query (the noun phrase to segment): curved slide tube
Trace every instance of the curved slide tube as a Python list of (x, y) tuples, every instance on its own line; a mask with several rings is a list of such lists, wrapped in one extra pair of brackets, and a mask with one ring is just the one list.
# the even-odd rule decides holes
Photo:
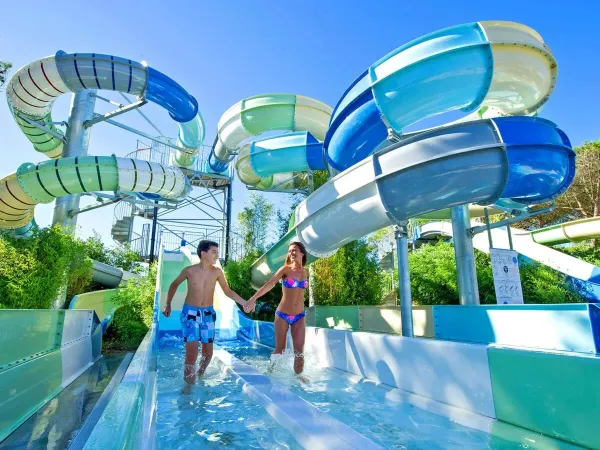
[[(558, 196), (568, 188), (574, 176), (574, 155), (566, 135), (550, 122), (527, 117), (501, 118), (486, 121), (462, 120), (444, 127), (402, 135), (406, 127), (428, 117), (454, 110), (477, 113), (475, 117), (486, 115), (536, 114), (554, 89), (557, 67), (554, 58), (540, 36), (533, 30), (517, 23), (496, 21), (467, 24), (442, 30), (412, 41), (382, 58), (361, 75), (344, 94), (334, 110), (324, 143), (325, 155), (330, 166), (343, 171), (300, 204), (296, 210), (294, 226), (281, 242), (255, 262), (252, 268), (253, 284), (258, 286), (265, 282), (284, 257), (287, 241), (299, 239), (314, 258), (330, 255), (343, 245), (396, 221), (424, 215), (439, 215), (441, 210), (462, 204), (495, 205), (501, 208), (520, 209)], [(388, 139), (389, 128), (401, 136), (399, 145)]]
[(335, 107), (324, 144), (328, 163), (337, 170), (345, 170), (368, 156), (387, 141), (389, 127), (399, 134), (404, 133), (406, 127), (426, 118), (446, 112), (460, 110), (466, 112), (489, 110), (501, 115), (533, 114), (542, 107), (554, 89), (557, 69), (556, 61), (539, 34), (530, 28), (516, 23), (495, 21), (466, 24), (435, 32), (405, 44), (379, 60), (354, 81)]
[(322, 143), (309, 132), (296, 132), (274, 137), (259, 139), (245, 145), (240, 149), (236, 168), (238, 176), (244, 184), (261, 188), (267, 188), (277, 184), (278, 178), (285, 177), (289, 178), (289, 173), (302, 172), (309, 170), (326, 170), (327, 168), (324, 160)]
[(107, 289), (109, 290), (94, 291), (74, 296), (69, 305), (68, 309), (87, 310), (94, 310), (100, 320), (103, 334), (112, 321), (114, 313), (119, 306), (115, 301), (118, 290), (116, 289)]
[[(294, 170), (298, 162), (290, 166), (286, 161), (293, 155), (294, 162), (300, 159), (300, 168), (316, 164), (321, 168), (323, 164), (318, 157), (318, 147), (312, 146), (314, 139), (320, 141), (324, 139), (332, 109), (327, 105), (317, 100), (304, 96), (289, 94), (264, 94), (244, 99), (230, 107), (219, 120), (217, 137), (209, 158), (210, 167), (216, 172), (221, 173), (233, 159), (248, 138), (267, 132), (278, 131), (309, 132), (311, 136), (307, 138), (303, 147), (297, 137), (281, 137), (285, 140), (272, 143), (262, 139), (259, 147), (247, 148), (246, 152), (251, 155), (251, 160), (255, 159), (255, 154), (264, 154), (264, 150), (270, 150), (269, 162), (265, 168), (260, 165), (252, 164), (249, 160), (238, 165), (238, 174), (255, 177), (261, 176), (261, 170), (266, 170), (262, 175), (269, 177), (278, 163)], [(274, 151), (278, 149), (285, 149), (287, 144), (299, 149), (293, 152)], [(272, 179), (266, 178), (262, 185), (272, 185)], [(298, 150), (302, 155), (295, 154)]]
[[(575, 169), (575, 155), (564, 133), (551, 122), (539, 118), (515, 117), (482, 120), (435, 129), (379, 152), (333, 178), (298, 206), (293, 229), (283, 238), (287, 241), (296, 239), (304, 243), (309, 253), (316, 257), (326, 257), (345, 244), (398, 221), (466, 203), (491, 204), (505, 197), (526, 204), (548, 201), (566, 190), (572, 181)], [(252, 279), (254, 286), (260, 286), (270, 277), (277, 266), (272, 264), (285, 257), (285, 245), (277, 245), (253, 264)]]
[[(511, 232), (514, 250), (520, 254), (532, 260), (545, 265), (574, 279), (589, 284), (584, 295), (588, 297), (592, 296), (597, 302), (600, 298), (600, 267), (596, 266), (543, 245), (536, 240), (535, 233), (511, 227)], [(422, 240), (429, 239), (434, 239), (439, 236), (452, 237), (452, 227), (450, 222), (430, 222), (421, 226), (417, 238)], [(507, 231), (503, 228), (490, 229), (494, 248), (510, 249)], [(489, 253), (489, 241), (486, 231), (473, 236), (473, 246), (482, 252)], [(556, 239), (556, 234), (554, 230), (541, 229), (538, 236), (544, 236), (546, 230), (551, 234), (546, 234), (549, 246), (552, 234)], [(481, 223), (472, 222), (472, 226), (481, 226)], [(576, 228), (578, 224), (569, 223)], [(567, 222), (566, 230), (570, 228)], [(582, 235), (580, 239), (586, 239)], [(588, 238), (593, 237), (591, 233)], [(557, 239), (554, 243), (559, 243)]]
[(121, 283), (133, 278), (139, 278), (138, 274), (134, 273), (93, 260), (93, 270), (92, 281), (107, 287), (113, 288), (118, 287)]
[(600, 238), (600, 217), (587, 218), (571, 221), (535, 230), (531, 232), (531, 237), (533, 241), (539, 244), (550, 245), (554, 245), (591, 239), (596, 239)]
[(17, 172), (0, 180), (0, 228), (13, 229), (23, 229), (29, 226), (33, 218), (35, 206), (39, 203), (48, 203), (61, 196), (96, 191), (113, 191), (144, 192), (157, 194), (166, 199), (178, 199), (186, 196), (190, 188), (189, 181), (180, 169), (149, 162), (111, 156), (85, 156), (58, 159), (37, 164), (26, 163), (20, 166)]
[(188, 167), (196, 160), (189, 155), (195, 155), (202, 144), (205, 133), (204, 123), (198, 112), (197, 100), (172, 79), (152, 68), (134, 61), (114, 56), (92, 53), (79, 53), (69, 54), (59, 50), (55, 56), (50, 56), (34, 62), (18, 70), (8, 83), (7, 90), (7, 101), (18, 125), (37, 151), (44, 153), (50, 158), (61, 157), (63, 143), (60, 139), (35, 127), (26, 121), (23, 117), (33, 120), (49, 128), (60, 135), (63, 133), (52, 125), (51, 109), (56, 98), (65, 93), (89, 89), (110, 90), (134, 95), (155, 103), (168, 111), (172, 119), (178, 122), (179, 130), (177, 145), (183, 149), (175, 155), (175, 160), (183, 166)]
[[(51, 108), (56, 98), (62, 94), (89, 89), (106, 89), (134, 95), (162, 106), (179, 125), (178, 145), (182, 149), (175, 154), (175, 163), (185, 167), (194, 163), (197, 152), (203, 141), (205, 130), (196, 99), (170, 78), (150, 67), (127, 59), (101, 54), (68, 54), (60, 50), (53, 56), (36, 61), (18, 70), (7, 85), (7, 98), (9, 106), (18, 125), (37, 150), (54, 159), (62, 155), (62, 133), (52, 125)], [(167, 199), (178, 199), (186, 196), (190, 188), (188, 180), (179, 169), (132, 159), (83, 156), (37, 164), (22, 164), (17, 172), (0, 180), (0, 227), (14, 230), (17, 235), (27, 236), (33, 226), (33, 209), (36, 204), (50, 202), (60, 196), (94, 191), (115, 190), (155, 194)], [(44, 132), (25, 119), (34, 121), (50, 129), (51, 133)]]

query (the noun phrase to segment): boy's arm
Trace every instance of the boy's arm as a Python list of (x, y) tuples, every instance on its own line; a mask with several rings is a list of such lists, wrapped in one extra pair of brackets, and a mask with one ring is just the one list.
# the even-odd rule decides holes
[(171, 303), (179, 285), (187, 279), (187, 268), (184, 268), (179, 275), (171, 284), (168, 290), (166, 304), (163, 310), (163, 314), (167, 317), (169, 317), (171, 310)]
[(223, 291), (227, 296), (231, 298), (239, 304), (243, 306), (247, 305), (247, 301), (243, 299), (235, 292), (231, 289), (226, 280), (223, 271), (219, 269), (219, 273), (217, 279)]

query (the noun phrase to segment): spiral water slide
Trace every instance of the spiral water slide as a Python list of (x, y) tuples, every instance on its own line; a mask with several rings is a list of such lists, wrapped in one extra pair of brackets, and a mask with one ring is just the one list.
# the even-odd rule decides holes
[(8, 104), (18, 125), (37, 151), (43, 153), (51, 159), (38, 164), (24, 163), (16, 171), (0, 180), (0, 228), (15, 230), (16, 234), (26, 234), (33, 226), (34, 208), (38, 203), (48, 203), (61, 196), (96, 191), (140, 192), (155, 194), (165, 199), (181, 199), (189, 193), (189, 183), (181, 170), (177, 167), (112, 156), (88, 156), (61, 158), (64, 140), (63, 132), (54, 126), (51, 111), (54, 101), (61, 95), (90, 89), (118, 91), (155, 103), (167, 110), (179, 128), (177, 146), (182, 149), (174, 153), (173, 164), (186, 168), (193, 164), (204, 137), (205, 130), (196, 99), (175, 81), (153, 68), (124, 58), (93, 53), (67, 53), (60, 51), (54, 55), (34, 62), (18, 70), (8, 83), (7, 90)]
[[(312, 259), (333, 254), (340, 246), (393, 223), (428, 214), (440, 218), (440, 211), (463, 204), (520, 209), (555, 198), (567, 189), (574, 177), (575, 156), (567, 136), (552, 122), (535, 117), (554, 89), (557, 71), (556, 61), (540, 35), (527, 26), (510, 22), (493, 21), (472, 23), (442, 30), (405, 44), (373, 64), (348, 88), (333, 111), (323, 143), (323, 154), (328, 166), (340, 172), (303, 201), (297, 208), (289, 231), (282, 240), (254, 263), (252, 270), (253, 286), (261, 286), (283, 262), (288, 241), (298, 240), (304, 243)], [(405, 128), (431, 116), (458, 110), (470, 114), (464, 120), (421, 132), (405, 133)], [(214, 158), (224, 164), (231, 160), (222, 150), (225, 141), (216, 140)], [(249, 159), (254, 173), (259, 174), (258, 160), (253, 161), (252, 146)], [(266, 148), (264, 141), (258, 147)]]

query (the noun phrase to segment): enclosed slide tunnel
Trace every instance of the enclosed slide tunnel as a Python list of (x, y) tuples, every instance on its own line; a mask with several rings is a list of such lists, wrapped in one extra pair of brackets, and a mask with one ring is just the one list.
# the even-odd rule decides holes
[[(554, 89), (557, 71), (556, 61), (540, 35), (530, 28), (516, 23), (494, 21), (467, 24), (435, 32), (404, 45), (377, 61), (352, 83), (333, 110), (323, 144), (323, 155), (329, 167), (341, 172), (300, 204), (295, 212), (294, 225), (283, 239), (253, 265), (253, 285), (258, 286), (265, 282), (283, 261), (289, 240), (303, 241), (312, 258), (327, 256), (344, 244), (397, 221), (430, 214), (439, 218), (441, 210), (464, 204), (511, 209), (521, 209), (555, 198), (567, 189), (574, 176), (574, 155), (568, 138), (556, 125), (545, 120), (526, 116), (537, 114)], [(238, 165), (252, 166), (252, 183), (259, 175), (261, 163), (270, 168), (277, 152), (288, 162), (290, 148), (282, 146), (268, 152), (260, 151), (273, 144), (264, 138), (239, 156)], [(405, 133), (407, 127), (429, 117), (458, 109), (470, 115), (456, 123), (421, 132)], [(229, 163), (235, 151), (223, 157), (221, 139), (213, 149), (214, 157), (223, 164)], [(285, 170), (300, 170), (308, 165), (306, 156), (300, 165)], [(236, 128), (243, 128), (242, 118), (236, 117)], [(299, 153), (307, 153), (302, 146), (295, 146)], [(266, 153), (270, 157), (266, 162), (260, 162)]]
[[(54, 55), (34, 62), (18, 70), (7, 85), (7, 100), (17, 124), (36, 149), (55, 161), (36, 164), (23, 164), (16, 172), (0, 180), (0, 228), (14, 229), (17, 234), (26, 234), (33, 225), (33, 209), (36, 204), (50, 202), (61, 196), (86, 192), (116, 190), (157, 194), (169, 200), (187, 195), (186, 178), (178, 168), (124, 158), (89, 156), (56, 160), (62, 155), (63, 133), (53, 125), (51, 111), (54, 101), (62, 94), (89, 89), (105, 89), (135, 95), (142, 99), (153, 102), (166, 109), (179, 126), (177, 145), (182, 149), (175, 152), (172, 162), (177, 166), (188, 167), (194, 163), (205, 134), (205, 129), (196, 99), (175, 81), (158, 71), (143, 64), (119, 57), (94, 53), (67, 53), (60, 51)], [(36, 127), (32, 122), (42, 125), (46, 130)]]

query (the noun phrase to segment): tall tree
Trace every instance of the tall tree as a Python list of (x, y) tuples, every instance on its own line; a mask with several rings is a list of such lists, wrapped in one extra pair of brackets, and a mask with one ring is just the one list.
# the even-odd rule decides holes
[(268, 201), (263, 195), (253, 193), (250, 197), (248, 205), (238, 214), (238, 218), (244, 239), (246, 253), (250, 253), (258, 251), (260, 253), (264, 252), (266, 248), (266, 244), (274, 208), (273, 204)]
[(277, 213), (277, 224), (278, 238), (280, 239), (288, 232), (289, 224), (292, 216), (295, 212), (296, 208), (301, 202), (304, 198), (301, 194), (295, 194), (293, 195), (289, 195), (286, 204), (287, 206), (284, 208), (278, 208)]
[(377, 263), (374, 246), (361, 239), (347, 244), (339, 249), (334, 256), (318, 260), (314, 264), (314, 291), (315, 305), (376, 305), (381, 303), (382, 297), (383, 277)]
[(7, 77), (9, 71), (12, 67), (12, 63), (5, 61), (0, 61), (0, 89), (2, 88), (8, 78), (8, 75)]

